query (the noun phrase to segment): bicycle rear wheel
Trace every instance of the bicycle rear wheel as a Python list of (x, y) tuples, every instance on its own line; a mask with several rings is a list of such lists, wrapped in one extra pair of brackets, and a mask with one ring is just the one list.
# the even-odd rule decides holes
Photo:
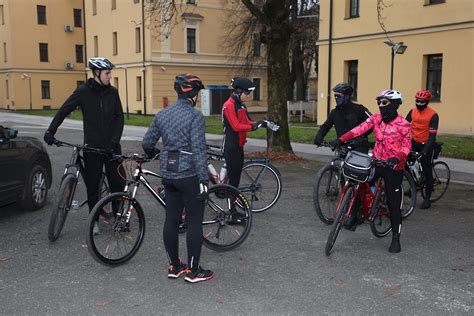
[[(145, 230), (145, 219), (143, 211), (140, 205), (136, 200), (132, 200), (129, 194), (122, 192), (118, 192), (109, 195), (100, 200), (89, 215), (88, 219), (86, 239), (89, 252), (96, 261), (102, 264), (110, 266), (116, 266), (124, 263), (131, 259), (139, 249), (143, 241)], [(107, 214), (114, 214), (111, 219)], [(95, 232), (95, 226), (99, 228)]]
[[(252, 221), (252, 213), (248, 202), (242, 194), (234, 187), (228, 185), (221, 184), (209, 188), (207, 201), (204, 209), (203, 226), (203, 244), (210, 249), (217, 251), (225, 251), (233, 249), (241, 245), (248, 236), (250, 232)], [(231, 216), (231, 210), (236, 210), (240, 215), (239, 220), (234, 220)]]
[(51, 214), (48, 230), (48, 239), (52, 242), (57, 240), (61, 232), (63, 227), (69, 211), (71, 207), (72, 201), (74, 194), (77, 181), (76, 176), (69, 174), (62, 180), (58, 194), (58, 204)]
[(339, 206), (337, 210), (335, 218), (333, 222), (331, 230), (329, 235), (327, 241), (325, 248), (325, 253), (328, 257), (331, 253), (336, 240), (343, 225), (344, 219), (344, 215), (348, 213), (351, 200), (353, 194), (356, 194), (353, 186), (350, 186), (345, 193)]
[(330, 225), (333, 223), (334, 210), (337, 206), (337, 204), (342, 187), (341, 174), (338, 168), (331, 164), (329, 164), (324, 166), (318, 171), (313, 191), (313, 201), (315, 210), (318, 216), (323, 223)]
[(253, 212), (262, 212), (272, 207), (278, 200), (281, 194), (282, 186), (280, 175), (276, 168), (270, 164), (266, 164), (262, 162), (249, 161), (244, 163), (241, 176), (239, 188), (246, 198), (251, 204)]
[(387, 235), (391, 230), (391, 225), (390, 214), (387, 203), (385, 191), (383, 183), (383, 178), (380, 178), (378, 188), (372, 205), (370, 219), (370, 225), (372, 233), (377, 237), (381, 238)]
[[(433, 191), (430, 198), (430, 202), (435, 202), (439, 200), (446, 192), (450, 182), (450, 171), (449, 167), (444, 161), (438, 161), (433, 164)], [(421, 192), (424, 199), (426, 196), (426, 187), (424, 186)]]
[(414, 182), (413, 178), (407, 170), (404, 170), (403, 175), (402, 185), (402, 189), (403, 195), (402, 196), (401, 211), (402, 219), (404, 219), (411, 215), (415, 207), (416, 203), (416, 195), (417, 191), (415, 182)]

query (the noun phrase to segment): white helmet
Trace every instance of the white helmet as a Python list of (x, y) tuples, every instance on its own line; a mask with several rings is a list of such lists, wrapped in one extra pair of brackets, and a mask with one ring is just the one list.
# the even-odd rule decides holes
[(403, 98), (400, 92), (396, 90), (388, 89), (386, 90), (384, 90), (381, 92), (379, 94), (376, 98), (376, 100), (382, 99), (383, 98), (391, 100), (400, 100), (398, 104), (402, 104), (403, 100)]
[(94, 69), (101, 70), (110, 70), (116, 67), (115, 66), (115, 65), (107, 59), (102, 57), (92, 57), (94, 58), (90, 58), (88, 62), (88, 67), (92, 70), (96, 70)]

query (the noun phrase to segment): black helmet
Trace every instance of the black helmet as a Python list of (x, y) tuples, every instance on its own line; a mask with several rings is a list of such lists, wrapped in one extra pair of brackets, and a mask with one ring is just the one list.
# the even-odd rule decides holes
[(255, 84), (250, 80), (244, 77), (236, 77), (232, 79), (231, 84), (232, 88), (236, 91), (235, 92), (239, 94), (244, 92), (245, 93), (249, 93), (255, 90)]
[(181, 74), (176, 76), (174, 84), (174, 88), (178, 96), (186, 98), (192, 98), (198, 94), (200, 90), (205, 88), (200, 78), (194, 74), (188, 73), (186, 74)]
[(350, 84), (346, 83), (339, 83), (333, 88), (333, 92), (340, 93), (346, 95), (352, 95), (353, 91), (353, 87)]
[(93, 57), (95, 58), (90, 58), (88, 62), (88, 67), (92, 70), (110, 70), (116, 67), (115, 66), (115, 65), (107, 59), (102, 57)]

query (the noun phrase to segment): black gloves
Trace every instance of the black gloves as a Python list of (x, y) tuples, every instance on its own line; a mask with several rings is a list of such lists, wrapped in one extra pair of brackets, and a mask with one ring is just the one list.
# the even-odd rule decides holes
[(252, 131), (254, 131), (258, 129), (259, 128), (263, 127), (267, 127), (267, 122), (263, 120), (260, 120), (256, 122), (256, 123), (252, 125)]
[(204, 201), (207, 199), (208, 193), (208, 181), (200, 181), (199, 184), (199, 193), (197, 197), (198, 200), (200, 201)]
[(321, 140), (320, 138), (316, 136), (313, 142), (315, 145), (320, 146), (321, 146), (322, 142), (322, 138)]
[(52, 131), (47, 130), (45, 133), (43, 138), (44, 138), (45, 143), (47, 143), (49, 145), (53, 145), (54, 141), (55, 141), (54, 134)]
[(153, 147), (152, 149), (144, 149), (146, 156), (147, 159), (152, 159), (156, 157), (160, 152), (161, 151), (157, 148)]
[(343, 143), (344, 142), (339, 139), (334, 139), (336, 140), (329, 141), (330, 146), (333, 148), (339, 148)]
[(387, 159), (387, 163), (392, 169), (400, 162), (398, 158), (394, 157), (391, 157)]

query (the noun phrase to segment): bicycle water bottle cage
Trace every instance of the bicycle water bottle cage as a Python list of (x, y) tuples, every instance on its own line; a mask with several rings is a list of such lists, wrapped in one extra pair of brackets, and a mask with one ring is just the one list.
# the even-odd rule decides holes
[(345, 177), (355, 180), (359, 182), (366, 182), (371, 176), (371, 172), (372, 166), (373, 158), (369, 155), (354, 151), (349, 151), (344, 161), (343, 168), (343, 173)]

